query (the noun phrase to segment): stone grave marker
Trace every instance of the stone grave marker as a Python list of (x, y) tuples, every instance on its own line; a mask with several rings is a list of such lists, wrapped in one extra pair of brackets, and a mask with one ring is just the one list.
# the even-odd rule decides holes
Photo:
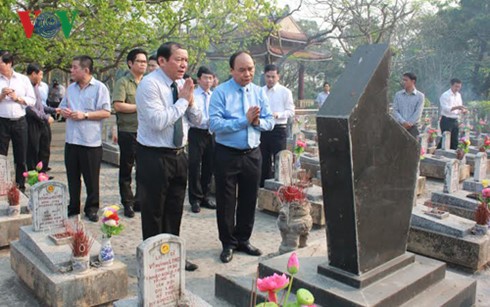
[(451, 138), (451, 133), (448, 131), (444, 131), (442, 135), (441, 149), (444, 150), (450, 150)]
[(10, 186), (12, 182), (11, 174), (8, 159), (7, 161), (7, 156), (1, 155), (0, 156), (0, 196), (6, 195)]
[(277, 162), (275, 166), (275, 180), (281, 182), (285, 185), (292, 185), (293, 165), (293, 153), (287, 150), (281, 150), (276, 156), (276, 160)]
[(32, 219), (34, 231), (44, 231), (54, 229), (63, 228), (65, 219), (67, 219), (68, 194), (66, 185), (60, 182), (50, 181), (46, 181), (44, 182), (40, 182), (33, 186), (31, 189), (30, 207), (32, 211)]
[(147, 239), (138, 246), (137, 251), (137, 256), (138, 266), (137, 270), (139, 294), (138, 297), (138, 306), (166, 306), (171, 307), (178, 306), (186, 300), (184, 296), (185, 284), (185, 255), (184, 244), (181, 238), (168, 234), (161, 234)]
[(480, 182), (484, 179), (486, 178), (487, 168), (487, 154), (482, 152), (476, 153), (475, 160), (474, 175), (474, 179), (476, 182)]
[(447, 163), (445, 167), (445, 175), (443, 191), (444, 193), (448, 193), (450, 194), (454, 193), (459, 190), (459, 161), (455, 159), (454, 159), (450, 161), (452, 162)]

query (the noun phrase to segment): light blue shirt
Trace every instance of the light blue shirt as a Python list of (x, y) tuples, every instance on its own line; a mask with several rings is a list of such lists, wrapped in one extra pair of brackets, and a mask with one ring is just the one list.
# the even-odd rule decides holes
[(413, 93), (409, 93), (404, 90), (401, 90), (396, 93), (393, 104), (393, 116), (397, 122), (401, 124), (408, 123), (412, 124), (417, 125), (420, 119), (423, 110), (425, 97), (423, 93), (414, 89)]
[(202, 112), (202, 117), (201, 124), (197, 125), (190, 123), (190, 127), (193, 127), (201, 129), (209, 129), (209, 107), (212, 91), (205, 92), (200, 86), (194, 90), (194, 103)]
[[(170, 86), (174, 82), (160, 68), (156, 70), (145, 76), (139, 84), (136, 91), (136, 102), (138, 119), (137, 142), (145, 146), (155, 147), (176, 148), (173, 141), (174, 129), (174, 124), (179, 118), (183, 118), (183, 144), (187, 144), (188, 121), (197, 125), (201, 123), (201, 110), (194, 104), (190, 108), (187, 99), (179, 98), (174, 105), (172, 90)], [(184, 80), (180, 79), (175, 81), (180, 88), (184, 83)]]
[[(244, 87), (241, 86), (232, 79), (218, 86), (211, 97), (210, 108), (210, 130), (215, 133), (217, 143), (230, 147), (243, 150), (258, 147), (260, 144), (260, 137), (261, 131), (271, 131), (274, 126), (274, 121), (267, 96), (262, 88), (252, 83)], [(258, 126), (254, 126), (248, 122), (246, 115), (248, 109), (253, 106), (260, 106), (260, 122)]]
[[(111, 103), (109, 91), (105, 85), (101, 82), (92, 77), (88, 85), (82, 89), (76, 82), (69, 85), (66, 91), (66, 94), (60, 104), (59, 108), (68, 108), (73, 111), (90, 112), (101, 110), (111, 111), (110, 107)], [(102, 139), (101, 135), (103, 120), (75, 120), (68, 118), (66, 120), (66, 143), (91, 147), (98, 147), (102, 145)]]
[(49, 88), (48, 84), (42, 81), (41, 81), (39, 85), (39, 91), (40, 93), (43, 106), (47, 106), (47, 100), (48, 96)]
[(319, 107), (321, 107), (328, 97), (330, 93), (331, 92), (326, 93), (323, 91), (318, 94), (316, 99), (315, 100), (315, 101)]

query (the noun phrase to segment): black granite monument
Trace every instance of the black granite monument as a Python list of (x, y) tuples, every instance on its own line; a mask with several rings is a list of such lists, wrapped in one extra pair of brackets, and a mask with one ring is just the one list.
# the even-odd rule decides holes
[(416, 184), (420, 147), (416, 140), (388, 114), (387, 84), (389, 75), (390, 51), (387, 45), (372, 45), (359, 48), (351, 59), (345, 71), (335, 85), (335, 89), (329, 97), (328, 101), (318, 112), (317, 121), (324, 201), (329, 257), (329, 266), (320, 266), (319, 271), (330, 277), (346, 282), (357, 287), (363, 287), (394, 269), (412, 262), (414, 257), (405, 253)]

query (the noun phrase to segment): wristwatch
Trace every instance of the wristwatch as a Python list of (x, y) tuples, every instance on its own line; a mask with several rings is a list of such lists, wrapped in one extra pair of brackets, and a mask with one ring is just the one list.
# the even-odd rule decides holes
[(84, 117), (87, 121), (88, 117), (88, 112), (85, 112), (84, 115)]

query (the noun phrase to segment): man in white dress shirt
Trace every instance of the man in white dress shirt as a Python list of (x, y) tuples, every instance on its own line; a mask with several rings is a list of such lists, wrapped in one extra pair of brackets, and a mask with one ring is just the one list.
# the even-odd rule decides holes
[(263, 188), (265, 179), (273, 178), (272, 162), (273, 162), (277, 153), (282, 150), (285, 150), (287, 145), (287, 122), (289, 118), (294, 116), (295, 108), (291, 91), (279, 83), (279, 70), (276, 65), (270, 64), (265, 67), (264, 72), (266, 84), (263, 88), (269, 98), (271, 110), (275, 121), (275, 125), (273, 131), (263, 131), (261, 134), (260, 147), (262, 155), (262, 172), (260, 184)]
[[(160, 67), (143, 78), (136, 91), (136, 99), (138, 122), (137, 139), (136, 170), (137, 194), (140, 201), (143, 239), (163, 233), (179, 235), (186, 189), (188, 161), (184, 151), (187, 131), (187, 120), (197, 125), (201, 122), (201, 111), (194, 103), (194, 86), (191, 78), (182, 80), (188, 66), (188, 52), (180, 44), (173, 42), (168, 42), (161, 45), (157, 52), (157, 60)], [(185, 270), (192, 271), (197, 269), (197, 265), (186, 261)]]
[(201, 207), (212, 209), (216, 209), (216, 204), (209, 199), (210, 187), (213, 170), (214, 149), (215, 145), (214, 137), (209, 130), (209, 105), (212, 92), (211, 87), (214, 81), (214, 74), (209, 68), (202, 66), (198, 69), (197, 75), (199, 87), (194, 90), (194, 98), (196, 106), (202, 111), (202, 122), (198, 125), (190, 124), (188, 136), (189, 145), (188, 149), (189, 155), (188, 180), (189, 184), (188, 193), (192, 212), (196, 213), (200, 212)]
[[(458, 143), (459, 129), (459, 125), (458, 120), (461, 113), (465, 114), (467, 111), (466, 107), (463, 106), (462, 99), (460, 93), (461, 88), (462, 84), (461, 80), (455, 78), (450, 81), (451, 87), (445, 92), (440, 96), (441, 113), (441, 117), (440, 124), (441, 132), (447, 131), (451, 131), (451, 142), (450, 149), (457, 149)], [(442, 144), (438, 144), (438, 148), (440, 148)]]
[(26, 171), (27, 135), (26, 107), (35, 105), (36, 99), (34, 89), (28, 77), (18, 73), (13, 70), (14, 60), (13, 55), (8, 51), (0, 50), (0, 154), (7, 157), (9, 144), (12, 139), (15, 170), (15, 181), (18, 187), (21, 191), (25, 191), (25, 179), (22, 173)]

